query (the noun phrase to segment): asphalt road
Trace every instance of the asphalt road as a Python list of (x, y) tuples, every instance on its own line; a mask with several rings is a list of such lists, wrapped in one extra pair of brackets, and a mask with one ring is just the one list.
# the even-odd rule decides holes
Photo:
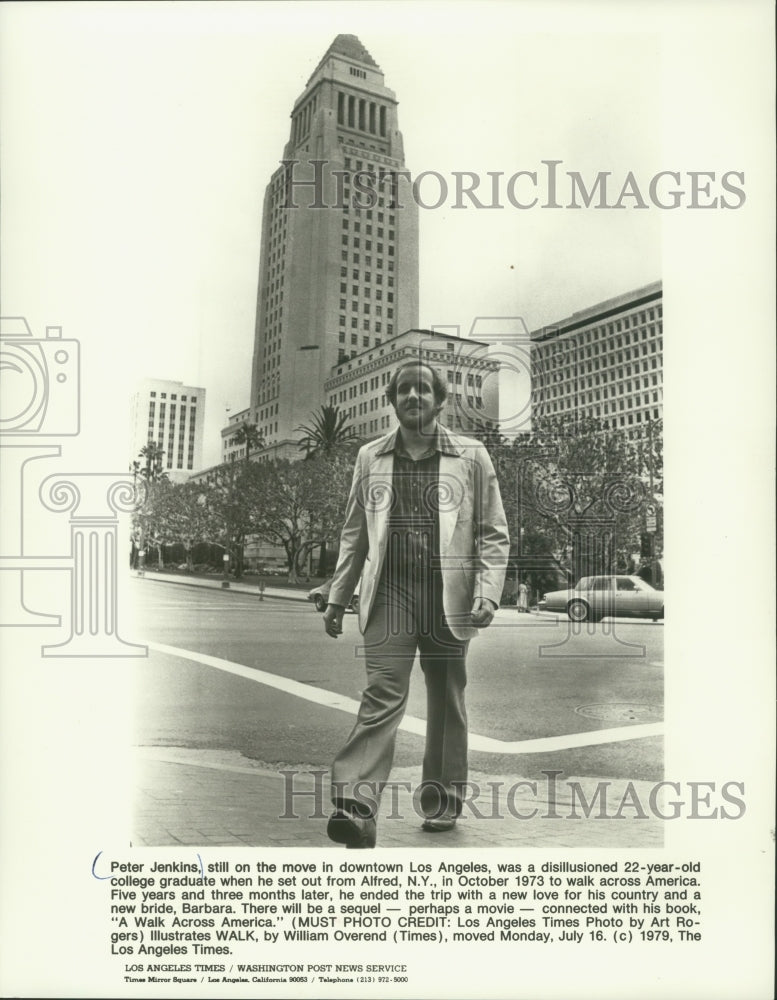
[[(314, 699), (332, 692), (358, 701), (364, 680), (356, 616), (346, 615), (343, 637), (335, 641), (324, 634), (321, 616), (309, 604), (212, 589), (198, 589), (146, 579), (132, 579), (136, 639), (219, 658), (249, 668), (247, 677), (152, 649), (148, 660), (137, 660), (135, 744), (182, 747), (233, 752), (264, 763), (327, 767), (353, 724), (353, 715), (256, 681), (262, 672), (301, 683)], [(471, 747), (470, 769), (488, 774), (533, 777), (550, 768), (565, 775), (654, 780), (663, 777), (663, 740), (659, 735), (613, 740), (585, 747), (599, 731), (617, 729), (621, 738), (630, 728), (660, 722), (663, 716), (663, 625), (645, 621), (576, 626), (552, 616), (520, 615), (513, 609), (502, 609), (491, 626), (470, 644), (467, 699), (470, 733), (497, 741), (494, 753)], [(394, 765), (418, 765), (424, 748), (421, 735), (400, 731)], [(425, 718), (425, 695), (422, 672), (415, 668), (407, 714), (420, 720)], [(559, 736), (559, 747), (538, 752), (523, 742)]]

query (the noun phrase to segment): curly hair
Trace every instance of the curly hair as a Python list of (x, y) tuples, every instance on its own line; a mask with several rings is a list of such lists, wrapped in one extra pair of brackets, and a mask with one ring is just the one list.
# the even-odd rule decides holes
[(435, 399), (438, 409), (443, 406), (448, 396), (448, 390), (447, 383), (433, 367), (426, 362), (418, 360), (412, 360), (402, 364), (393, 372), (389, 383), (386, 389), (386, 397), (393, 407), (396, 407), (397, 386), (400, 374), (408, 368), (417, 367), (422, 367), (430, 371), (432, 378), (432, 385)]

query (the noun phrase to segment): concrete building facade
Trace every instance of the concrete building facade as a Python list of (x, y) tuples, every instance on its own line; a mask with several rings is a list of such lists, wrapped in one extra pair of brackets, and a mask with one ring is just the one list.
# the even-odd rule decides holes
[(609, 428), (623, 430), (632, 440), (647, 434), (650, 423), (663, 418), (662, 339), (662, 283), (656, 282), (575, 313), (559, 322), (532, 332), (532, 414), (534, 419), (545, 417), (596, 418)]
[(328, 403), (339, 407), (349, 417), (349, 423), (359, 438), (368, 439), (387, 433), (396, 423), (394, 411), (386, 396), (386, 389), (394, 370), (410, 360), (422, 360), (434, 367), (448, 383), (449, 395), (439, 421), (452, 430), (467, 433), (494, 427), (499, 410), (498, 363), (488, 357), (488, 344), (433, 331), (411, 329), (383, 344), (378, 345), (336, 365), (324, 387)]
[(283, 163), (272, 176), (264, 197), (259, 282), (249, 412), (271, 453), (288, 453), (299, 437), (297, 430), (327, 398), (324, 386), (333, 367), (418, 325), (418, 208), (411, 197), (398, 198), (396, 179), (405, 168), (402, 136), (398, 129), (396, 95), (386, 87), (382, 71), (355, 35), (337, 35), (292, 108), (290, 137), (283, 153)]
[(152, 442), (158, 445), (164, 453), (162, 467), (172, 482), (184, 482), (202, 466), (203, 431), (206, 390), (202, 387), (187, 386), (177, 381), (145, 379), (131, 397), (131, 425), (130, 464), (138, 460), (142, 448)]
[(237, 439), (238, 430), (247, 423), (251, 423), (251, 410), (248, 408), (228, 416), (228, 424), (221, 429), (221, 463), (244, 459), (246, 454), (246, 444)]

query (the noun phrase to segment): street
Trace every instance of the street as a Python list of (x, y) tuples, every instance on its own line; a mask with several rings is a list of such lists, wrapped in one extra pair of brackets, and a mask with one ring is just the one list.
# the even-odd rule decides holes
[[(327, 767), (353, 723), (353, 715), (327, 704), (327, 692), (358, 703), (364, 678), (356, 615), (346, 614), (343, 636), (336, 641), (325, 636), (320, 615), (305, 601), (276, 599), (216, 589), (197, 589), (151, 579), (133, 580), (139, 639), (247, 667), (257, 679), (269, 674), (267, 683), (153, 649), (148, 660), (138, 662), (137, 746), (170, 746), (229, 751), (261, 763)], [(662, 776), (662, 739), (653, 733), (663, 714), (663, 626), (645, 621), (576, 626), (553, 615), (521, 615), (508, 607), (499, 611), (493, 624), (471, 643), (468, 664), (468, 710), (471, 736), (470, 763), (473, 771), (534, 777), (549, 769), (587, 777), (659, 780)], [(398, 736), (395, 767), (418, 765), (424, 748), (421, 736), (403, 729)], [(406, 721), (423, 731), (425, 696), (422, 672), (415, 667)], [(285, 678), (305, 687), (301, 696), (278, 688)]]

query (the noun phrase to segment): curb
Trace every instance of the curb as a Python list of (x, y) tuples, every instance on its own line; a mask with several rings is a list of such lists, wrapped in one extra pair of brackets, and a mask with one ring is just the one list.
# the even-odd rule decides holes
[(151, 575), (145, 572), (142, 576), (135, 571), (131, 571), (131, 577), (157, 582), (161, 582), (198, 589), (211, 589), (248, 595), (262, 600), (271, 599), (294, 601), (301, 603), (309, 603), (306, 595), (296, 596), (289, 596), (279, 593), (275, 590), (269, 594), (266, 589), (263, 595), (259, 593), (258, 589), (246, 584), (237, 584), (231, 583), (229, 588), (220, 587), (220, 582), (206, 580), (198, 583), (168, 575), (155, 573)]

